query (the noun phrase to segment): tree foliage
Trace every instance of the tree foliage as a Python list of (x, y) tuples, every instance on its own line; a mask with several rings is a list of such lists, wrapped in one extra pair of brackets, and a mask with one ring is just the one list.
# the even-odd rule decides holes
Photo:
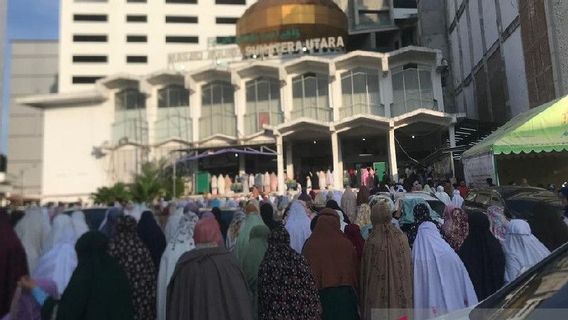
[(126, 184), (119, 182), (110, 187), (102, 187), (98, 188), (96, 192), (91, 195), (94, 202), (100, 204), (110, 204), (115, 202), (119, 202), (123, 203), (131, 200), (131, 195), (128, 188)]

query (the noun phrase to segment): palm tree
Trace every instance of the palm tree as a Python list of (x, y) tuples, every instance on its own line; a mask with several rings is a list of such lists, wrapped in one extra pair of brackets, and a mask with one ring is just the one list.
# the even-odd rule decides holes
[(143, 203), (150, 203), (159, 197), (164, 196), (166, 192), (163, 183), (163, 170), (166, 164), (162, 161), (156, 162), (158, 163), (148, 162), (142, 164), (140, 172), (134, 176), (134, 182), (130, 189), (132, 195), (132, 199), (136, 202)]

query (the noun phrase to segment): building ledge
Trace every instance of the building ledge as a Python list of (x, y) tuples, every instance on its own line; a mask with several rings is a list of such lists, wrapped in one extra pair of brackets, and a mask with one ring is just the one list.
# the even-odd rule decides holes
[(103, 102), (107, 100), (106, 96), (97, 90), (91, 90), (87, 91), (81, 91), (65, 93), (38, 95), (23, 97), (16, 100), (18, 104), (26, 105), (31, 107), (40, 108), (47, 108), (64, 107), (70, 105), (95, 104)]

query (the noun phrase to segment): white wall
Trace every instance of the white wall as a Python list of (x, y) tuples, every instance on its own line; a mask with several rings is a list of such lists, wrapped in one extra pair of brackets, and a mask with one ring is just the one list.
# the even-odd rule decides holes
[(462, 78), (465, 79), (471, 72), (472, 67), (471, 58), (471, 50), (469, 36), (469, 29), (466, 16), (467, 15), (463, 14), (459, 21), (459, 31), (461, 46), (461, 53), (463, 70)]
[(518, 0), (499, 0), (498, 2), (500, 7), (501, 21), (501, 25), (503, 26), (503, 30), (507, 28), (519, 14)]
[(504, 43), (503, 52), (505, 60), (505, 64), (509, 96), (509, 103), (512, 117), (529, 109), (529, 101), (526, 77), (525, 72), (525, 66), (521, 35), (521, 30), (519, 27)]
[(107, 166), (108, 157), (98, 160), (90, 154), (94, 146), (99, 146), (105, 141), (110, 141), (111, 127), (113, 113), (110, 105), (106, 103), (98, 106), (83, 106), (65, 107), (46, 110), (44, 114), (45, 118), (44, 129), (44, 156), (43, 193), (43, 201), (58, 200), (76, 200), (81, 196), (84, 200), (98, 187), (108, 185), (108, 178), (105, 170)]

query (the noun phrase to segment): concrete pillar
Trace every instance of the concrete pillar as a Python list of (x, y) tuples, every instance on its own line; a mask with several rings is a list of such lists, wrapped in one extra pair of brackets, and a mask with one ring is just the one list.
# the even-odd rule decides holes
[(243, 176), (246, 172), (246, 155), (244, 154), (239, 154), (239, 175)]
[(238, 140), (246, 136), (244, 118), (246, 111), (246, 92), (245, 81), (238, 76), (234, 76), (233, 80), (234, 96), (235, 115), (236, 117), (237, 127), (236, 134)]
[(290, 179), (294, 179), (295, 175), (294, 169), (293, 158), (293, 147), (291, 142), (290, 142), (286, 144), (286, 169), (287, 177)]
[(278, 193), (281, 195), (285, 194), (285, 190), (286, 188), (285, 184), (284, 169), (284, 158), (283, 141), (283, 137), (279, 134), (277, 134), (276, 137), (277, 159), (277, 163)]
[(387, 143), (388, 147), (389, 167), (389, 172), (392, 179), (396, 182), (398, 182), (398, 168), (396, 156), (396, 149), (395, 134), (395, 130), (392, 126), (389, 130), (388, 135), (388, 139)]
[[(453, 124), (451, 124), (449, 128), (449, 136), (450, 148), (452, 148), (456, 147), (455, 130), (455, 125)], [(453, 155), (453, 151), (451, 151), (450, 154), (450, 163), (452, 172), (452, 176), (454, 179), (454, 183), (455, 181), (455, 176), (456, 178), (455, 171), (455, 167)]]
[(343, 166), (341, 142), (339, 138), (338, 133), (335, 131), (331, 133), (332, 151), (333, 161), (333, 165), (334, 189), (339, 190), (343, 189)]

